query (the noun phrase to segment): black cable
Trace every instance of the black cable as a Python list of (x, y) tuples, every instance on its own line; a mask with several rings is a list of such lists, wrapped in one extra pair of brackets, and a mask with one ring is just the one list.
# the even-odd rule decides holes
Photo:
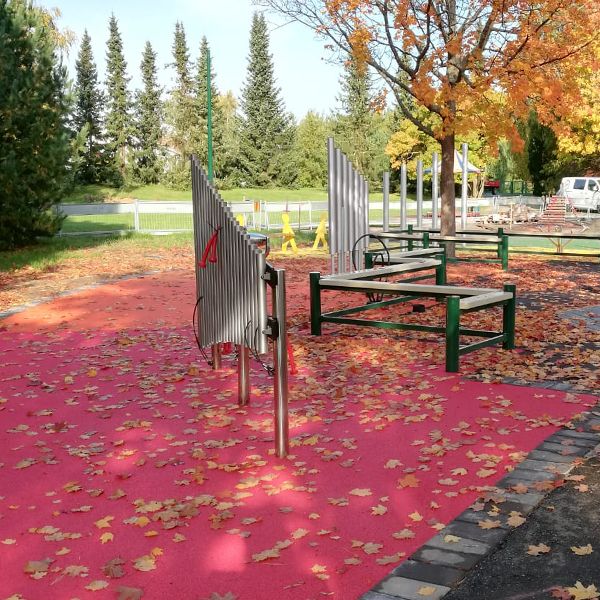
[[(352, 258), (352, 262), (354, 270), (358, 270), (355, 259), (356, 248), (359, 242), (365, 238), (372, 238), (378, 241), (382, 245), (387, 257), (387, 261), (384, 262), (384, 258), (383, 254), (378, 254), (374, 261), (374, 266), (377, 266), (378, 259), (380, 258), (382, 262), (381, 266), (389, 265), (391, 261), (390, 252), (383, 238), (379, 236), (370, 233), (360, 236), (354, 243), (351, 254)], [(375, 303), (383, 300), (384, 293), (376, 294), (369, 292), (366, 294), (368, 303)], [(381, 277), (379, 277), (379, 281), (381, 281)]]
[(251, 321), (249, 321), (244, 329), (244, 339), (245, 345), (249, 348), (251, 352), (253, 357), (270, 376), (273, 376), (274, 372), (273, 366), (267, 364), (261, 359), (260, 355), (257, 350), (257, 335), (259, 335), (259, 327), (255, 328), (253, 338), (251, 344), (248, 338), (248, 330), (251, 325)]
[(208, 365), (212, 367), (214, 363), (208, 357), (205, 352), (203, 347), (201, 345), (196, 329), (196, 315), (198, 307), (200, 302), (203, 298), (201, 295), (197, 300), (194, 307), (193, 314), (192, 323), (193, 331), (196, 342), (201, 354)]

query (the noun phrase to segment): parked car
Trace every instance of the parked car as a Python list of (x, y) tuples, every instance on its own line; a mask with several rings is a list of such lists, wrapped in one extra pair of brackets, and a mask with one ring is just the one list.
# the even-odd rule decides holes
[(594, 210), (600, 213), (600, 177), (567, 177), (562, 179), (558, 195), (566, 198), (576, 210)]

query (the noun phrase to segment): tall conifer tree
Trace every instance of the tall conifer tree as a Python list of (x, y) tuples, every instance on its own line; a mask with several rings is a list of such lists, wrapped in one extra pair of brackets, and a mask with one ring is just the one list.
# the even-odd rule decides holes
[(168, 136), (170, 148), (177, 153), (176, 161), (167, 174), (167, 183), (175, 187), (187, 187), (190, 181), (189, 155), (195, 151), (194, 141), (198, 139), (197, 124), (197, 106), (194, 100), (193, 89), (193, 80), (190, 70), (190, 56), (184, 27), (181, 22), (177, 22), (175, 26), (174, 38), (172, 53), (174, 61), (171, 66), (175, 68), (175, 83), (166, 106), (166, 120), (168, 127)]
[[(197, 153), (203, 165), (207, 165), (208, 113), (207, 74), (207, 61), (209, 53), (209, 45), (207, 40), (204, 36), (201, 41), (196, 71), (195, 85), (197, 114), (198, 123), (194, 129), (198, 132)], [(223, 112), (218, 89), (216, 85), (216, 78), (213, 66), (214, 62), (211, 60), (212, 129), (213, 137), (213, 154), (215, 177), (220, 178), (226, 176), (222, 154), (223, 130)]]
[(144, 184), (159, 183), (161, 172), (160, 148), (162, 116), (161, 91), (157, 83), (156, 55), (149, 40), (145, 46), (140, 67), (143, 85), (143, 89), (137, 92), (135, 107), (135, 132), (136, 144), (134, 174), (136, 179)]
[(243, 124), (240, 151), (241, 168), (245, 175), (248, 184), (261, 186), (291, 184), (296, 176), (291, 153), (294, 137), (294, 125), (291, 117), (285, 110), (275, 78), (272, 57), (269, 51), (269, 38), (266, 22), (263, 15), (255, 13), (252, 21), (246, 82), (243, 89), (241, 103), (243, 115)]
[(107, 94), (107, 114), (106, 121), (107, 149), (115, 165), (117, 182), (122, 183), (126, 177), (127, 154), (132, 131), (131, 114), (131, 99), (127, 87), (129, 80), (126, 74), (127, 65), (124, 57), (122, 40), (117, 21), (113, 13), (109, 22), (109, 38), (107, 44), (107, 78), (106, 82)]
[(66, 71), (61, 65), (53, 33), (54, 27), (44, 23), (41, 12), (28, 2), (0, 0), (0, 250), (10, 249), (35, 241), (37, 235), (52, 235), (59, 226), (61, 220), (52, 215), (51, 209), (60, 199), (67, 180), (66, 166), (69, 152), (69, 145), (66, 124), (69, 108), (65, 95)]
[(100, 182), (104, 175), (103, 162), (104, 143), (103, 134), (102, 107), (104, 97), (98, 86), (97, 68), (94, 61), (90, 36), (85, 29), (76, 63), (75, 102), (75, 108), (72, 120), (75, 134), (83, 137), (83, 150), (79, 158), (74, 180), (83, 183), (95, 183)]

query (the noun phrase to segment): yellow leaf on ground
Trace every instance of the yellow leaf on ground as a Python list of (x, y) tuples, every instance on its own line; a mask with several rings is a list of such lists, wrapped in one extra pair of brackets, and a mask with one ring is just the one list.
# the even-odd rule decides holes
[(399, 479), (397, 483), (397, 487), (402, 488), (407, 488), (405, 487), (414, 488), (419, 487), (420, 480), (412, 474), (409, 474), (404, 477)]
[(112, 542), (114, 538), (114, 534), (110, 532), (105, 532), (100, 536), (100, 540), (102, 544), (105, 544), (109, 542)]
[(91, 583), (86, 586), (85, 585), (85, 589), (92, 591), (97, 591), (103, 589), (105, 589), (109, 585), (107, 581), (101, 580), (97, 580), (90, 582)]
[(387, 507), (384, 506), (380, 504), (379, 505), (372, 507), (371, 508), (371, 514), (375, 516), (379, 516), (384, 515), (388, 511)]
[(424, 596), (430, 596), (436, 591), (436, 587), (430, 586), (424, 586), (420, 588), (419, 587), (418, 593), (419, 595)]
[(498, 520), (494, 520), (486, 519), (478, 522), (478, 526), (483, 529), (490, 529), (497, 528), (501, 526), (501, 522)]
[(415, 537), (415, 533), (411, 530), (406, 528), (400, 531), (396, 532), (395, 532), (391, 535), (396, 539), (411, 539)]
[(534, 556), (536, 556), (550, 552), (551, 548), (545, 544), (541, 543), (537, 545), (530, 545), (528, 549), (527, 554)]
[(109, 528), (111, 527), (110, 523), (113, 519), (114, 521), (114, 516), (107, 516), (95, 522), (96, 527), (100, 529), (105, 528)]
[(408, 515), (411, 520), (415, 522), (418, 522), (423, 520), (423, 516), (417, 511), (414, 512)]
[(586, 546), (571, 546), (570, 548), (573, 553), (580, 556), (583, 555), (587, 555), (592, 553), (593, 549), (591, 544), (587, 544)]
[(586, 587), (579, 581), (577, 581), (574, 587), (568, 587), (567, 590), (573, 597), (573, 600), (594, 600), (600, 597), (600, 593), (595, 586), (596, 585), (592, 584)]
[(349, 494), (361, 497), (369, 496), (372, 495), (372, 491), (368, 488), (355, 488), (349, 492)]
[(444, 536), (444, 542), (449, 543), (456, 543), (460, 542), (461, 538), (457, 536), (449, 534), (448, 534)]
[(383, 546), (383, 544), (379, 544), (371, 542), (367, 542), (369, 543), (365, 543), (362, 547), (363, 551), (367, 554), (374, 554), (379, 552), (379, 551)]
[(518, 527), (524, 523), (525, 523), (526, 519), (525, 518), (521, 516), (521, 514), (515, 511), (512, 511), (510, 516), (507, 521), (508, 524), (513, 527)]
[(261, 552), (253, 554), (252, 558), (254, 562), (259, 562), (273, 558), (277, 558), (281, 555), (277, 548), (271, 548)]
[(291, 535), (292, 539), (296, 540), (300, 539), (308, 534), (310, 532), (307, 530), (302, 528), (296, 529), (298, 530), (293, 531)]

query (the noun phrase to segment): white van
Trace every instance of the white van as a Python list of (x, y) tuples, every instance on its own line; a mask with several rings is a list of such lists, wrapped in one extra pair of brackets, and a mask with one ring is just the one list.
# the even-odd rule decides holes
[(600, 177), (567, 177), (562, 179), (558, 195), (567, 198), (571, 203), (573, 207), (579, 210), (594, 210), (600, 213)]

